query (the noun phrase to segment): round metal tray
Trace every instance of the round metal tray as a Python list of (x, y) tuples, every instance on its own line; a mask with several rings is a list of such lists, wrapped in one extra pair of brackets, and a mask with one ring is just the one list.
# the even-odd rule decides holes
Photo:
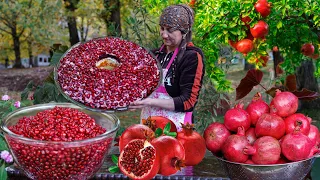
[[(79, 46), (83, 45), (89, 42), (90, 42), (107, 38), (114, 38), (121, 39), (119, 40), (130, 42), (117, 37), (101, 37), (99, 38), (95, 38), (86, 42), (80, 42), (74, 45), (66, 51), (60, 59), (56, 66), (54, 68), (54, 80), (58, 90), (67, 100), (81, 107), (92, 111), (99, 112), (110, 113), (114, 113), (118, 111), (124, 111), (128, 110), (128, 106), (124, 107), (119, 107), (114, 109), (110, 109), (94, 108), (87, 106), (84, 104), (73, 99), (66, 94), (61, 87), (59, 82), (58, 79), (58, 72), (57, 72), (60, 66), (60, 61), (69, 53), (75, 48)], [(154, 90), (158, 88), (160, 86), (163, 74), (162, 71), (162, 67), (160, 63), (151, 51), (135, 43), (131, 42), (132, 43), (137, 45), (144, 51), (148, 52), (149, 55), (153, 57), (153, 58), (156, 62), (158, 70), (160, 74), (159, 77), (158, 84), (154, 89)], [(149, 97), (152, 92), (145, 97), (144, 98)]]

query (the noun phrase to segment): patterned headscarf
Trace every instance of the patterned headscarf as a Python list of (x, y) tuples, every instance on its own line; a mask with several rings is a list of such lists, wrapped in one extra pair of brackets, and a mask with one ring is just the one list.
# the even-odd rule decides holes
[(191, 29), (194, 21), (194, 14), (192, 9), (188, 6), (184, 4), (180, 4), (178, 5), (172, 5), (164, 9), (161, 16), (160, 17), (160, 25), (162, 26), (166, 26), (172, 28), (172, 30), (180, 30), (183, 34), (187, 34)]

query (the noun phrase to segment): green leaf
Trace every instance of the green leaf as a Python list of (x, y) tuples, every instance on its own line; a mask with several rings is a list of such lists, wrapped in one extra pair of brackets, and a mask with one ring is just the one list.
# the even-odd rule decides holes
[(112, 154), (111, 157), (113, 163), (117, 165), (118, 165), (118, 157), (116, 155)]
[(171, 123), (169, 121), (164, 128), (163, 133), (166, 135), (168, 135), (170, 131), (171, 127)]
[(108, 168), (108, 171), (111, 173), (116, 173), (120, 171), (119, 167), (117, 166), (112, 166)]
[(155, 131), (155, 137), (160, 137), (163, 133), (162, 129), (161, 128), (157, 128)]
[(6, 167), (5, 168), (5, 163), (2, 163), (1, 167), (0, 168), (0, 179), (2, 180), (6, 180), (7, 178), (7, 173), (5, 169)]
[(279, 21), (277, 24), (277, 29), (280, 29), (282, 26), (282, 21)]
[(168, 132), (170, 133), (166, 134), (167, 135), (175, 138), (177, 135), (177, 133), (175, 132)]

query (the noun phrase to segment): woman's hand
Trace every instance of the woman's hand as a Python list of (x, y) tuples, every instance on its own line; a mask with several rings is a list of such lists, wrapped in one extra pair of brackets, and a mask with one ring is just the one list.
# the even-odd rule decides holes
[(146, 107), (158, 107), (169, 110), (174, 111), (175, 108), (173, 99), (161, 99), (147, 98), (145, 99), (139, 100), (134, 102), (129, 105), (129, 109), (140, 109)]

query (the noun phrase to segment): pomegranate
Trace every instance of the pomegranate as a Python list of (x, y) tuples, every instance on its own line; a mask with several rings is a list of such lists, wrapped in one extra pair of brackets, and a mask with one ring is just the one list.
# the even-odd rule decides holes
[(157, 173), (159, 171), (160, 165), (159, 161), (160, 161), (158, 153), (156, 149), (146, 140), (138, 139), (134, 139), (127, 144), (121, 152), (119, 156), (118, 163), (119, 168), (123, 174), (127, 175), (130, 179), (141, 180), (148, 180), (153, 178)]
[(279, 116), (275, 114), (272, 114), (266, 113), (262, 115), (257, 122), (255, 129), (255, 132), (257, 137), (268, 136), (275, 137), (273, 138), (279, 139), (285, 135), (286, 130), (286, 126), (284, 120)]
[(238, 131), (237, 134), (230, 135), (227, 139), (222, 147), (222, 152), (225, 158), (230, 161), (235, 162), (243, 163), (247, 161), (248, 157), (248, 155), (243, 153), (243, 149), (247, 146), (250, 145), (245, 135), (245, 131), (243, 127), (238, 127)]
[[(40, 143), (30, 143), (30, 141), (22, 141), (11, 136), (5, 135), (9, 146), (21, 168), (25, 170), (33, 179), (72, 179), (76, 177), (84, 179), (95, 174), (102, 165), (104, 161), (107, 152), (111, 146), (112, 138), (102, 138), (93, 142), (79, 143), (67, 145), (63, 143), (78, 140), (84, 140), (98, 136), (106, 132), (106, 130), (95, 122), (95, 120), (88, 115), (76, 109), (56, 106), (52, 109), (42, 111), (33, 116), (28, 117), (24, 117), (18, 120), (17, 124), (8, 127), (10, 131), (24, 137), (43, 141)], [(46, 141), (52, 141), (47, 143)]]
[(292, 93), (287, 91), (283, 92), (277, 89), (276, 92), (275, 96), (272, 100), (269, 106), (270, 108), (270, 113), (274, 113), (281, 117), (285, 117), (289, 116), (293, 114), (297, 111), (298, 107), (298, 98)]
[(243, 151), (245, 154), (252, 155), (251, 157), (252, 161), (256, 164), (273, 164), (277, 163), (280, 158), (281, 151), (281, 147), (278, 141), (278, 140), (273, 137), (269, 136), (265, 136), (258, 138), (255, 142), (253, 146), (246, 146)]
[(306, 56), (310, 56), (314, 54), (314, 50), (315, 50), (313, 45), (310, 43), (306, 43), (302, 45), (301, 49), (301, 53)]
[(196, 0), (190, 0), (189, 4), (190, 6), (190, 7), (194, 8), (195, 4), (196, 4)]
[(285, 121), (286, 129), (286, 134), (288, 134), (294, 131), (294, 130), (298, 125), (300, 128), (300, 132), (306, 135), (308, 135), (310, 130), (310, 122), (309, 118), (304, 115), (305, 114), (300, 113), (296, 113), (287, 117), (284, 121)]
[(177, 129), (175, 124), (169, 119), (165, 117), (161, 116), (151, 116), (146, 119), (142, 119), (142, 124), (146, 125), (147, 126), (153, 130), (154, 131), (158, 128), (164, 129), (164, 127), (168, 124), (166, 123), (170, 123), (171, 126), (170, 131), (171, 132), (177, 132)]
[(310, 125), (310, 130), (307, 136), (310, 138), (311, 142), (315, 145), (317, 145), (317, 140), (319, 136), (319, 129), (314, 125)]
[(141, 124), (134, 124), (125, 129), (124, 131), (121, 135), (119, 139), (119, 151), (121, 152), (123, 149), (131, 140), (136, 139), (146, 139), (146, 135), (148, 135), (152, 136), (153, 132), (149, 127)]
[(236, 46), (236, 50), (244, 54), (245, 55), (253, 50), (254, 46), (252, 40), (248, 39), (243, 39), (239, 41), (238, 41), (235, 46)]
[(230, 46), (236, 49), (236, 47), (237, 41), (228, 40)]
[(162, 175), (167, 176), (174, 174), (183, 167), (186, 165), (184, 165), (185, 155), (185, 150), (183, 146), (177, 139), (170, 136), (160, 136), (160, 137), (153, 139), (151, 143), (156, 149), (159, 153), (160, 159), (160, 168), (158, 173)]
[(203, 135), (205, 140), (207, 149), (213, 153), (214, 154), (218, 153), (221, 150), (222, 146), (228, 137), (231, 135), (229, 131), (224, 125), (224, 124), (217, 122), (213, 122), (215, 123), (211, 123), (205, 130)]
[(252, 146), (253, 144), (257, 138), (255, 132), (255, 128), (251, 127), (246, 131), (245, 135), (248, 141)]
[(178, 140), (183, 146), (185, 150), (185, 165), (188, 166), (192, 166), (196, 165), (201, 162), (205, 155), (206, 149), (206, 144), (205, 140), (198, 132), (194, 131), (194, 125), (190, 125), (188, 122), (186, 125), (182, 124), (182, 131), (178, 132), (176, 137)]
[(248, 160), (243, 163), (245, 164), (256, 164), (250, 159), (248, 159)]
[(298, 130), (301, 128), (297, 127), (296, 127), (295, 131), (284, 136), (281, 143), (282, 154), (289, 160), (292, 161), (298, 161), (303, 160), (309, 157), (312, 149), (313, 149), (312, 141), (310, 140), (308, 136), (305, 135)]
[(276, 163), (277, 164), (283, 164), (288, 163), (290, 162), (286, 159), (281, 157)]
[(234, 108), (227, 111), (224, 117), (224, 124), (228, 130), (235, 132), (239, 131), (238, 130), (238, 127), (244, 127), (245, 130), (249, 129), (251, 122), (250, 116), (249, 115), (243, 108), (244, 104), (241, 102), (237, 103)]
[(271, 3), (268, 3), (267, 0), (258, 0), (254, 6), (255, 10), (259, 13), (260, 13), (262, 17), (267, 17), (271, 12)]
[(269, 27), (267, 23), (261, 20), (256, 23), (258, 24), (253, 25), (255, 26), (251, 28), (250, 31), (253, 37), (256, 38), (263, 38), (261, 39), (266, 38), (264, 37), (268, 34), (269, 28)]
[(255, 125), (260, 116), (265, 113), (269, 113), (269, 108), (268, 104), (264, 101), (262, 99), (261, 93), (257, 92), (252, 99), (249, 105), (247, 106), (246, 111), (247, 111), (249, 115), (251, 120), (251, 124), (254, 125)]

